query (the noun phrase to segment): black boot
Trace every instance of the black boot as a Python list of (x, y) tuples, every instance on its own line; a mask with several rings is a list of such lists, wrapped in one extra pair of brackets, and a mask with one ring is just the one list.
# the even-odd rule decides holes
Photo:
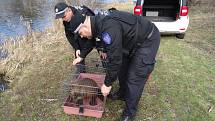
[(125, 96), (121, 93), (119, 92), (121, 91), (118, 91), (114, 93), (110, 93), (108, 96), (108, 98), (112, 99), (113, 100), (120, 100), (125, 101)]

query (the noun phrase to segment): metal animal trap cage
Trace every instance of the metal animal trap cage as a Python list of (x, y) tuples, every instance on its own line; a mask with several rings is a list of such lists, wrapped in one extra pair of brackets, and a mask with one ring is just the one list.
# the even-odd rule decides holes
[(82, 64), (77, 64), (73, 69), (72, 67), (73, 73), (75, 73), (76, 74), (85, 72), (88, 73), (104, 74), (106, 73), (107, 61), (108, 60), (102, 60), (98, 58), (86, 58), (84, 61), (85, 64), (81, 63)]
[[(99, 118), (101, 118), (104, 111), (104, 109), (106, 101), (106, 97), (103, 96), (100, 89), (104, 82), (105, 76), (105, 74), (103, 73), (97, 73), (96, 70), (97, 67), (94, 68), (94, 69), (90, 69), (91, 72), (90, 72), (75, 74), (73, 79), (70, 82), (70, 91), (69, 95), (66, 100), (63, 107), (65, 113), (70, 115), (71, 114), (78, 115), (89, 116)], [(85, 67), (89, 69), (89, 68), (90, 67), (85, 65)], [(99, 72), (100, 70), (102, 68), (99, 68)]]

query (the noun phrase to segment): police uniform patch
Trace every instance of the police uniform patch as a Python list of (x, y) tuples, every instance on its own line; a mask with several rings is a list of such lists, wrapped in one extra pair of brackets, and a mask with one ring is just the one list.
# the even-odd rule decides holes
[(102, 39), (105, 43), (106, 44), (111, 44), (112, 40), (110, 35), (108, 34), (110, 33), (104, 32), (102, 34)]
[(94, 12), (97, 16), (98, 14), (106, 16), (110, 14), (111, 13), (107, 10), (99, 9), (98, 8), (94, 10)]

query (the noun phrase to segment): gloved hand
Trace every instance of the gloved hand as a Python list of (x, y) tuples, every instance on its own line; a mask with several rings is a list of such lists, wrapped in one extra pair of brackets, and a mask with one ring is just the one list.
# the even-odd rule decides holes
[(76, 57), (79, 57), (81, 52), (79, 51), (81, 50), (76, 50), (75, 55), (76, 53)]
[(107, 87), (104, 83), (101, 88), (101, 93), (102, 91), (103, 96), (106, 96), (110, 93), (112, 86)]
[(73, 65), (77, 65), (76, 64), (81, 62), (83, 59), (84, 58), (78, 57), (77, 58), (73, 60)]

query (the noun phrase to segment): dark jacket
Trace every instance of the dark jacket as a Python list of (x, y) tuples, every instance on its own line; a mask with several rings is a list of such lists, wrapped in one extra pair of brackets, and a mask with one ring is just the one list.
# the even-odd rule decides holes
[[(94, 37), (98, 37), (103, 41), (104, 41), (107, 52), (108, 62), (107, 71), (105, 80), (105, 84), (106, 86), (110, 86), (115, 79), (116, 81), (118, 71), (119, 71), (122, 62), (122, 58), (123, 54), (128, 56), (135, 47), (136, 44), (141, 41), (141, 43), (147, 47), (152, 42), (148, 41), (145, 41), (148, 35), (149, 35), (153, 28), (154, 24), (153, 24), (149, 21), (145, 19), (141, 16), (137, 16), (130, 13), (115, 10), (106, 15), (107, 16), (102, 15), (98, 15), (93, 17), (91, 17), (91, 21), (92, 33)], [(147, 52), (145, 53), (145, 57), (147, 57), (143, 60), (146, 64), (150, 64), (155, 63), (155, 57), (156, 53), (157, 52), (153, 51), (153, 47), (149, 47)]]
[[(90, 53), (92, 49), (96, 46), (95, 39), (94, 37), (93, 40), (95, 41), (89, 41), (85, 39), (87, 38), (79, 38), (81, 37), (76, 35), (72, 32), (74, 31), (72, 27), (72, 21), (69, 22), (63, 21), (63, 23), (65, 30), (65, 34), (69, 42), (75, 50), (76, 52), (76, 50), (80, 50), (81, 52), (80, 57), (84, 58), (86, 57), (88, 53)], [(92, 10), (91, 11), (88, 7), (84, 6), (73, 6), (75, 7), (70, 6), (69, 7), (73, 12), (74, 13), (78, 12), (82, 15), (93, 16), (95, 15)]]

